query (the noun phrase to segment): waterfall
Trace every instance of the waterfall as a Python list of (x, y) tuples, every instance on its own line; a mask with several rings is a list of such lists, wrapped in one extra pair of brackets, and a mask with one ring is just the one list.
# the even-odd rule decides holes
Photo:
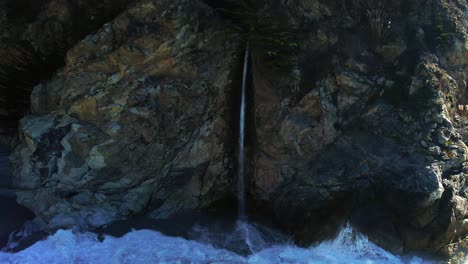
[(254, 246), (251, 240), (251, 226), (248, 224), (245, 206), (245, 183), (244, 185), (245, 177), (245, 153), (244, 149), (245, 145), (245, 126), (246, 94), (246, 90), (248, 74), (249, 48), (249, 43), (247, 43), (245, 51), (243, 69), (241, 102), (239, 124), (238, 168), (238, 212), (239, 220), (237, 224), (237, 232), (239, 232), (243, 238), (251, 253), (255, 252), (254, 251)]
[(245, 155), (244, 151), (245, 139), (245, 121), (246, 99), (246, 90), (248, 74), (249, 47), (248, 42), (245, 51), (243, 68), (242, 87), (241, 101), (239, 125), (239, 131), (238, 154), (238, 182), (237, 186), (238, 192), (238, 212), (240, 220), (246, 220), (245, 203), (245, 186), (244, 182), (245, 174)]

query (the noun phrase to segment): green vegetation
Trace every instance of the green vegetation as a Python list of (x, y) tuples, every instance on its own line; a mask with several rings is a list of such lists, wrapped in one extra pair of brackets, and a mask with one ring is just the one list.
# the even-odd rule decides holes
[(453, 143), (453, 142), (449, 140), (448, 139), (445, 143), (445, 147), (447, 147), (454, 144)]
[(297, 30), (287, 22), (287, 16), (283, 16), (278, 8), (268, 7), (264, 6), (258, 7), (252, 4), (242, 0), (228, 1), (231, 6), (224, 8), (217, 8), (233, 21), (232, 26), (229, 30), (234, 31), (244, 37), (250, 44), (252, 53), (262, 60), (263, 64), (273, 69), (279, 70), (284, 70), (291, 66), (291, 59), (300, 46), (298, 38)]
[(371, 38), (374, 42), (375, 43), (379, 43), (383, 41), (386, 37), (388, 30), (390, 26), (389, 14), (385, 10), (381, 9), (370, 9), (366, 11), (366, 16), (368, 20)]
[(376, 45), (386, 41), (389, 37), (391, 23), (390, 16), (393, 9), (391, 0), (351, 0), (352, 7), (358, 11), (355, 15), (354, 19), (361, 21), (365, 21), (366, 29), (368, 32), (369, 38), (372, 44)]
[(252, 50), (258, 54), (266, 65), (270, 66), (277, 69), (282, 69), (290, 67), (291, 59), (298, 49), (299, 45), (296, 32), (288, 27), (282, 26), (275, 20), (271, 14), (266, 14), (258, 16), (256, 22), (253, 26), (249, 36), (249, 39), (252, 46)]
[(444, 19), (441, 11), (439, 11), (436, 16), (434, 23), (435, 24), (433, 30), (434, 39), (436, 46), (445, 46), (449, 45), (452, 38), (455, 34), (455, 29), (449, 26), (449, 22)]

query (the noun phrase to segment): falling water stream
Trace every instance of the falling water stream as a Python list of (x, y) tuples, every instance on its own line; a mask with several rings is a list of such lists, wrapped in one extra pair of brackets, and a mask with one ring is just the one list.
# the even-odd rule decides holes
[(237, 227), (238, 230), (242, 235), (247, 245), (252, 252), (253, 250), (253, 246), (250, 240), (250, 235), (248, 222), (246, 213), (245, 204), (245, 186), (244, 182), (245, 178), (245, 153), (244, 149), (245, 145), (245, 123), (246, 101), (246, 90), (248, 73), (249, 49), (249, 43), (247, 43), (245, 50), (243, 68), (241, 99), (239, 125), (238, 160), (238, 215), (239, 217)]
[(240, 114), (239, 123), (240, 121), (239, 128), (238, 157), (238, 212), (240, 220), (246, 220), (245, 203), (245, 186), (244, 182), (245, 172), (245, 155), (244, 151), (245, 139), (245, 123), (246, 101), (246, 91), (248, 72), (249, 48), (249, 44), (247, 44), (245, 51), (243, 69), (241, 100)]
[(245, 145), (245, 123), (246, 101), (246, 93), (248, 74), (248, 65), (250, 52), (249, 47), (248, 41), (245, 50), (243, 68), (241, 99), (239, 125), (238, 160), (238, 182), (237, 186), (238, 190), (238, 216), (239, 218), (237, 224), (236, 231), (240, 232), (245, 242), (249, 249), (253, 253), (254, 251), (254, 246), (251, 240), (250, 235), (250, 226), (247, 218), (245, 206), (245, 153), (244, 149)]

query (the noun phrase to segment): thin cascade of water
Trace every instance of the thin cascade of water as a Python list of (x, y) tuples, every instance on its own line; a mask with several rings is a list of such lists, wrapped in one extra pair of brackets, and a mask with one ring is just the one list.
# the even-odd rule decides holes
[(252, 254), (254, 251), (254, 246), (251, 240), (250, 235), (249, 224), (247, 218), (245, 206), (245, 183), (244, 185), (245, 177), (245, 154), (244, 150), (245, 142), (245, 123), (246, 101), (246, 93), (248, 73), (249, 47), (249, 43), (247, 43), (244, 56), (243, 71), (242, 83), (241, 102), (239, 124), (238, 168), (238, 212), (239, 220), (237, 223), (237, 229), (236, 231), (240, 233)]
[(249, 47), (248, 42), (245, 51), (243, 68), (242, 89), (241, 102), (240, 115), (238, 151), (238, 189), (238, 209), (239, 219), (242, 221), (246, 221), (245, 202), (245, 187), (244, 183), (245, 171), (245, 155), (244, 151), (245, 139), (245, 121), (246, 99), (246, 90), (248, 74)]

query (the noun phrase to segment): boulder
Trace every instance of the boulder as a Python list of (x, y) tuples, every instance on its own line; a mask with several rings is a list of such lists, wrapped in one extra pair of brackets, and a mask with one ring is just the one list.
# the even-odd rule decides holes
[[(440, 56), (446, 58), (441, 62), (435, 54), (428, 53), (425, 48), (435, 43), (421, 43), (417, 38), (399, 39), (397, 45), (384, 39), (373, 39), (372, 28), (361, 27), (373, 21), (361, 21), (362, 24), (346, 24), (356, 32), (362, 32), (358, 39), (345, 31), (339, 34), (337, 42), (319, 41), (325, 37), (316, 39), (313, 32), (339, 32), (344, 23), (322, 13), (310, 22), (304, 8), (285, 9), (287, 16), (305, 19), (290, 25), (301, 24), (302, 28), (310, 31), (303, 40), (303, 47), (293, 54), (291, 71), (276, 72), (261, 65), (254, 64), (253, 82), (255, 109), (255, 171), (252, 175), (250, 190), (254, 198), (272, 206), (275, 215), (286, 228), (295, 231), (297, 238), (305, 244), (332, 236), (337, 228), (349, 219), (376, 243), (397, 252), (408, 250), (426, 250), (437, 252), (450, 243), (466, 237), (465, 224), (467, 202), (465, 198), (467, 147), (462, 137), (455, 136), (466, 130), (465, 119), (456, 122), (453, 98), (460, 98), (466, 89), (452, 78), (452, 69), (461, 67), (460, 62), (466, 60), (466, 44), (454, 50), (439, 45)], [(383, 8), (393, 26), (387, 30), (400, 35), (411, 28), (425, 28), (432, 23), (428, 15), (433, 7), (417, 1), (402, 2), (396, 1)], [(352, 20), (359, 19), (359, 12), (366, 12), (366, 5), (344, 6), (334, 1), (317, 1), (316, 5), (333, 13), (343, 13)], [(458, 5), (440, 1), (446, 19), (456, 21), (452, 15), (459, 11)], [(466, 36), (466, 26), (457, 22), (457, 30), (460, 36)], [(466, 37), (452, 39), (453, 43), (466, 43)], [(369, 223), (367, 216), (380, 223)], [(368, 44), (363, 43), (367, 37), (371, 38)], [(388, 86), (385, 80), (393, 80)], [(397, 20), (408, 21), (406, 25)]]
[(231, 166), (228, 132), (230, 124), (230, 103), (228, 102), (237, 54), (235, 48), (237, 44), (226, 36), (222, 25), (210, 22), (217, 17), (206, 4), (190, 1), (143, 1), (119, 16), (96, 33), (87, 37), (68, 52), (66, 66), (49, 83), (36, 87), (32, 95), (34, 113), (20, 120), (20, 137), (22, 142), (12, 156), (16, 186), (23, 188), (17, 192), (19, 202), (30, 208), (53, 228), (75, 225), (87, 227), (97, 227), (141, 212), (152, 212), (153, 217), (162, 218), (181, 212), (205, 207), (229, 193)]

